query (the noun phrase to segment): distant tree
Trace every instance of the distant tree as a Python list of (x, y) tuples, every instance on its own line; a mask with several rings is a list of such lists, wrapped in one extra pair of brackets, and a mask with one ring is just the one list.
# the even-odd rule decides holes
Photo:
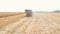
[(55, 12), (60, 12), (60, 10), (55, 10), (57, 11), (52, 11)]

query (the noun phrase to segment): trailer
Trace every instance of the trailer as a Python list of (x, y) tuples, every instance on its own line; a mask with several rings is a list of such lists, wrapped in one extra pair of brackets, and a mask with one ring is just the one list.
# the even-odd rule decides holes
[(30, 10), (26, 9), (25, 12), (27, 17), (32, 17), (33, 13), (32, 10)]

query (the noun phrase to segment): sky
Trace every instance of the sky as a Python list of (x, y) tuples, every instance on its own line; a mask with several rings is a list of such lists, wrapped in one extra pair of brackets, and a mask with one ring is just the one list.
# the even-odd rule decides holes
[(25, 9), (29, 9), (35, 11), (45, 11), (52, 12), (50, 11), (60, 10), (60, 0), (0, 0), (0, 12), (24, 12)]

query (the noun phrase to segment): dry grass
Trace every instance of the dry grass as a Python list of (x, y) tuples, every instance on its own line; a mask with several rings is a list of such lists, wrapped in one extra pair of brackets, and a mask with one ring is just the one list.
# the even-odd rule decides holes
[(22, 14), (26, 14), (23, 12), (0, 12), (0, 17), (12, 16), (15, 15)]

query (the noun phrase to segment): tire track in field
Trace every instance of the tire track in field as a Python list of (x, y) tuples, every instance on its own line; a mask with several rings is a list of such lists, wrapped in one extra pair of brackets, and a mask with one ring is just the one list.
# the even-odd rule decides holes
[(0, 24), (1, 22), (0, 27), (0, 31), (3, 27), (4, 28), (10, 24), (15, 22), (19, 20), (19, 19), (25, 17), (21, 15), (13, 15), (15, 16), (10, 16), (2, 18), (0, 18)]
[(51, 14), (50, 16), (48, 15), (46, 16), (45, 16), (47, 20), (48, 22), (49, 20), (48, 24), (49, 22), (50, 28), (54, 31), (50, 32), (56, 34), (57, 30), (56, 27), (57, 23), (55, 21), (54, 22)]
[[(58, 24), (58, 21), (55, 19), (55, 17), (54, 18), (52, 18), (53, 16), (52, 17), (49, 17), (51, 22), (52, 21), (52, 25), (54, 25), (56, 31), (55, 32), (56, 32), (56, 34), (58, 33), (60, 34), (59, 32), (60, 32), (60, 25)], [(55, 22), (54, 20), (56, 20)], [(52, 18), (52, 20), (51, 19)], [(57, 21), (57, 22), (56, 21)]]
[[(19, 22), (14, 22), (16, 23), (11, 23), (11, 24), (5, 27), (5, 28), (0, 31), (1, 32), (5, 34), (6, 32), (6, 34), (10, 31), (14, 29), (13, 28), (19, 24)], [(28, 18), (24, 18), (19, 20), (21, 20), (21, 23), (22, 21), (27, 19)]]
[(37, 22), (39, 18), (38, 15), (36, 16), (35, 17), (29, 26), (26, 30), (26, 32), (25, 30), (26, 34), (36, 34), (37, 30), (35, 33), (34, 29), (35, 31), (34, 26)]
[[(48, 29), (50, 29), (50, 34), (54, 34), (53, 30), (55, 30), (55, 28), (52, 24), (50, 20), (50, 18), (46, 18), (46, 16), (43, 17), (45, 17), (44, 21), (45, 19)], [(49, 19), (49, 20), (48, 21), (48, 19)]]
[(30, 18), (27, 18), (29, 19), (25, 21), (24, 24), (23, 23), (20, 27), (16, 28), (17, 29), (13, 32), (11, 33), (13, 34), (17, 32), (15, 31), (23, 30), (25, 29), (20, 29), (21, 27), (25, 28), (23, 26), (25, 23), (30, 21)]
[(31, 20), (27, 21), (26, 22), (26, 23), (22, 25), (24, 26), (22, 26), (18, 29), (16, 30), (14, 34), (26, 34), (25, 30), (27, 29), (34, 18), (34, 15), (32, 18), (28, 18)]
[(48, 23), (45, 19), (44, 15), (41, 15), (40, 22), (41, 30), (42, 28), (41, 34), (50, 34), (50, 30), (51, 30), (49, 26), (51, 25), (48, 25)]

